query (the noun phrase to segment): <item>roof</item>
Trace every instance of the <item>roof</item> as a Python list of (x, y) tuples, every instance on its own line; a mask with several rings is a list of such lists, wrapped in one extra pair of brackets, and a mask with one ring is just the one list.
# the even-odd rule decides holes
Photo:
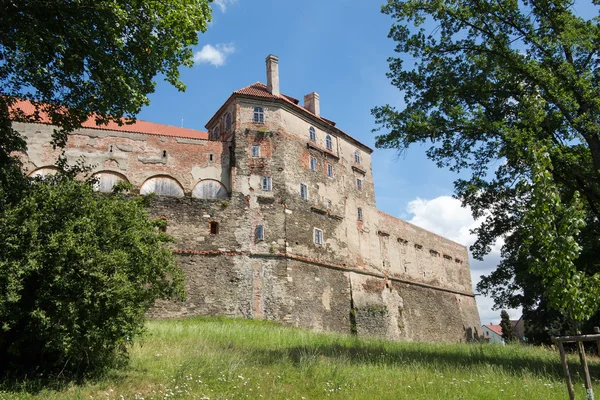
[[(173, 126), (155, 123), (141, 120), (137, 120), (133, 123), (126, 123), (132, 120), (123, 120), (123, 126), (117, 123), (112, 121), (105, 125), (97, 125), (94, 118), (92, 116), (82, 124), (83, 128), (104, 130), (125, 132), (152, 135), (156, 135), (173, 137), (195, 139), (207, 140), (208, 136), (207, 132), (192, 129)], [(22, 100), (17, 102), (12, 106), (12, 110), (21, 110), (27, 115), (32, 115), (35, 111), (35, 107), (31, 102)], [(36, 122), (50, 125), (51, 121), (47, 114), (42, 112), (39, 118)]]
[(491, 331), (495, 333), (500, 336), (502, 336), (502, 329), (500, 325), (496, 325), (491, 324), (487, 325), (482, 325), (487, 328)]
[(260, 82), (255, 83), (233, 92), (233, 94), (243, 95), (274, 100), (282, 100), (302, 112), (310, 114), (314, 118), (318, 119), (324, 124), (332, 128), (336, 131), (346, 136), (355, 142), (360, 144), (372, 152), (370, 148), (354, 138), (336, 127), (336, 123), (333, 121), (320, 116), (318, 116), (299, 104), (298, 100), (290, 96), (283, 94), (276, 96), (269, 92), (267, 86)]

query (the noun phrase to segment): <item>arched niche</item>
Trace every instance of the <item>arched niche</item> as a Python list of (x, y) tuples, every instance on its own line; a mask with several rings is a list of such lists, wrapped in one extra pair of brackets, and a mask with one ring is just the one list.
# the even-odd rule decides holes
[(54, 175), (58, 172), (58, 168), (54, 166), (45, 166), (35, 170), (29, 174), (29, 177), (35, 178), (37, 177), (41, 177), (41, 178), (45, 177), (49, 175)]
[(184, 193), (183, 189), (179, 182), (173, 178), (168, 176), (156, 176), (149, 179), (145, 181), (140, 190), (140, 195), (146, 195), (154, 192), (157, 196), (176, 197), (183, 197)]
[(127, 178), (123, 175), (119, 173), (111, 171), (102, 171), (97, 173), (92, 176), (97, 180), (94, 186), (94, 190), (104, 193), (108, 193), (112, 192), (114, 186), (119, 182), (123, 181), (128, 183)]
[(192, 192), (192, 197), (196, 198), (205, 199), (225, 199), (229, 197), (228, 191), (222, 183), (216, 180), (207, 179), (199, 182), (194, 188)]

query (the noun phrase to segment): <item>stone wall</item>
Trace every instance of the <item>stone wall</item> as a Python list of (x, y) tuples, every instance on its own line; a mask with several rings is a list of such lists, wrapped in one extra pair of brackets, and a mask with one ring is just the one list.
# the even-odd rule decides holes
[[(108, 171), (121, 173), (138, 191), (149, 177), (167, 175), (178, 181), (185, 192), (182, 198), (156, 197), (150, 210), (151, 217), (167, 220), (167, 232), (175, 238), (173, 249), (186, 275), (187, 300), (183, 302), (158, 302), (149, 314), (155, 318), (213, 315), (266, 319), (313, 329), (403, 340), (462, 341), (478, 336), (479, 318), (472, 290), (467, 251), (465, 247), (377, 210), (376, 206), (370, 149), (318, 119), (305, 115), (292, 105), (283, 105), (264, 100), (232, 96), (206, 125), (212, 135), (218, 126), (221, 141), (111, 131), (99, 129), (80, 129), (69, 138), (66, 154), (71, 163), (83, 155), (95, 172)], [(59, 153), (50, 147), (51, 126), (40, 124), (14, 124), (27, 138), (29, 149), (22, 157), (27, 172), (52, 165)], [(207, 178), (223, 182), (230, 197), (216, 200), (191, 198), (194, 187)], [(263, 107), (265, 124), (252, 122), (254, 106)], [(308, 199), (300, 199), (300, 183), (308, 187)], [(316, 229), (323, 233), (323, 243), (315, 243)], [(310, 126), (315, 128), (317, 139), (314, 143), (309, 137)], [(326, 149), (326, 135), (332, 136), (332, 150)], [(252, 157), (252, 146), (260, 146), (260, 156)], [(316, 172), (310, 168), (310, 157), (317, 159)], [(232, 129), (227, 131), (225, 121), (231, 115)], [(263, 187), (263, 178), (270, 178), (271, 187)], [(333, 177), (327, 175), (327, 164), (333, 167)], [(357, 187), (356, 178), (362, 179), (362, 191)], [(354, 151), (360, 153), (360, 163), (355, 161)], [(259, 225), (265, 237), (256, 236)], [(362, 221), (358, 217), (358, 208), (362, 210)]]

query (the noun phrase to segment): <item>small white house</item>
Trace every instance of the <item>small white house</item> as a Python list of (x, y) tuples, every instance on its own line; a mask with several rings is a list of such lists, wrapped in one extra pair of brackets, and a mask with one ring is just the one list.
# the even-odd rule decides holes
[(482, 331), (485, 339), (489, 339), (489, 343), (505, 344), (504, 340), (502, 336), (502, 329), (500, 325), (488, 324), (490, 325), (482, 325)]

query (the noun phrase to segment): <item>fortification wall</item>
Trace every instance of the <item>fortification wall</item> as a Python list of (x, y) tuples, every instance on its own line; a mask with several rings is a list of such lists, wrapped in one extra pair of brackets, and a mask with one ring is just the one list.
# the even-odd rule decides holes
[[(65, 154), (69, 163), (73, 164), (81, 158), (92, 168), (92, 172), (111, 171), (125, 176), (137, 192), (145, 181), (154, 176), (167, 175), (177, 180), (181, 185), (185, 193), (189, 195), (197, 183), (207, 179), (219, 181), (229, 190), (231, 189), (230, 174), (230, 158), (229, 143), (194, 139), (84, 128), (70, 135), (65, 149)], [(40, 168), (53, 166), (62, 150), (52, 148), (51, 141), (54, 127), (46, 124), (14, 123), (13, 127), (26, 138), (28, 149), (23, 158), (25, 172), (31, 173)]]
[[(477, 310), (472, 292), (467, 248), (376, 210), (369, 151), (316, 124), (317, 143), (309, 144), (309, 129), (313, 122), (268, 103), (257, 102), (265, 111), (265, 124), (251, 123), (254, 103), (246, 102), (227, 104), (222, 113), (231, 113), (233, 124), (230, 143), (90, 129), (83, 129), (70, 136), (66, 152), (71, 163), (83, 155), (96, 171), (115, 171), (126, 177), (137, 191), (152, 176), (168, 174), (182, 184), (185, 197), (156, 197), (149, 214), (167, 221), (167, 232), (176, 239), (173, 248), (186, 275), (187, 300), (183, 302), (158, 302), (149, 315), (159, 318), (198, 315), (219, 315), (267, 319), (312, 329), (407, 340), (431, 340), (460, 341), (475, 336), (479, 325)], [(29, 150), (23, 158), (27, 172), (53, 164), (59, 154), (49, 146), (52, 127), (40, 124), (17, 124), (16, 128), (28, 138)], [(228, 199), (210, 200), (191, 198), (195, 186), (204, 179), (214, 179), (224, 183), (230, 194)], [(328, 152), (323, 136), (332, 134), (333, 148)], [(300, 183), (307, 186), (308, 199), (300, 198)], [(322, 231), (323, 243), (315, 243), (315, 229)], [(310, 156), (317, 160), (316, 172), (310, 169)], [(252, 148), (260, 146), (260, 155), (252, 158)], [(362, 163), (355, 162), (354, 153), (359, 148)], [(263, 177), (270, 177), (271, 187), (264, 188)], [(212, 122), (223, 130), (222, 116)], [(334, 166), (333, 177), (327, 175), (327, 164)], [(362, 191), (355, 185), (358, 177), (363, 181)], [(360, 206), (363, 220), (358, 220), (357, 210)], [(260, 225), (264, 237), (256, 235)]]

